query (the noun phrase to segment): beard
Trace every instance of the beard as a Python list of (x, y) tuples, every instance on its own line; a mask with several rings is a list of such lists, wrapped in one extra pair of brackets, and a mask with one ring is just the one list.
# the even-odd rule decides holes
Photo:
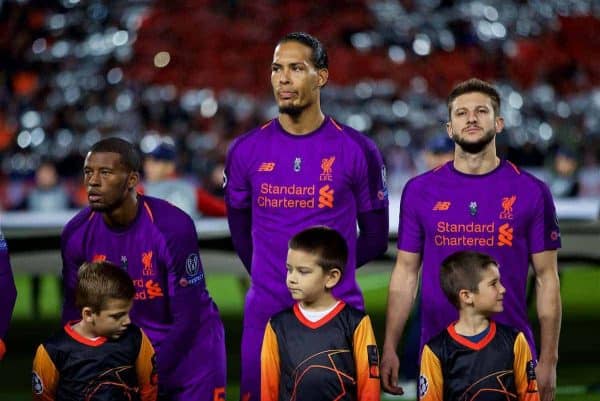
[(496, 134), (494, 129), (490, 129), (484, 133), (483, 137), (475, 141), (468, 141), (464, 138), (457, 134), (453, 132), (452, 139), (461, 149), (467, 153), (474, 154), (480, 153), (486, 146), (494, 140)]
[(309, 105), (307, 104), (303, 104), (305, 105), (291, 105), (279, 106), (279, 113), (282, 114), (286, 114), (295, 119), (299, 117), (305, 109), (307, 109)]

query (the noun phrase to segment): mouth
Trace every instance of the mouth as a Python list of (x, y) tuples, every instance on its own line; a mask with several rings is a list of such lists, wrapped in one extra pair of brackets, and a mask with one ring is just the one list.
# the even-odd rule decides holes
[(98, 202), (102, 199), (101, 195), (92, 193), (89, 193), (88, 196), (88, 201), (92, 203)]
[(280, 90), (276, 93), (278, 93), (278, 97), (282, 100), (289, 100), (295, 97), (298, 94), (294, 91), (288, 91)]
[(463, 128), (463, 132), (467, 133), (471, 133), (478, 132), (482, 130), (480, 127), (476, 126), (471, 126), (464, 129)]

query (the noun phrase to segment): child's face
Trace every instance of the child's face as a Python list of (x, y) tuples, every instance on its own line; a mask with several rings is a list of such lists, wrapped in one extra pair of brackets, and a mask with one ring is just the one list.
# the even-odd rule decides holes
[(473, 305), (476, 310), (484, 314), (502, 312), (503, 310), (503, 300), (506, 290), (500, 280), (499, 268), (494, 265), (490, 265), (481, 275), (481, 279), (478, 285), (478, 293), (473, 292), (472, 295)]
[(133, 302), (132, 300), (116, 299), (109, 299), (104, 308), (98, 313), (92, 313), (92, 328), (96, 336), (101, 336), (113, 339), (117, 339), (124, 333), (131, 321), (129, 315)]
[(318, 303), (323, 297), (337, 282), (340, 278), (328, 272), (325, 272), (322, 267), (317, 264), (317, 256), (300, 250), (289, 249), (286, 263), (287, 271), (286, 284), (293, 299), (300, 302), (304, 305)]

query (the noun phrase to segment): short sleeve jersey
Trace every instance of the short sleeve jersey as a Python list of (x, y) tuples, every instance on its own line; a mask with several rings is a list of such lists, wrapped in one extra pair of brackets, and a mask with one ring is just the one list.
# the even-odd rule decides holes
[(497, 168), (485, 175), (468, 175), (457, 171), (451, 162), (411, 179), (403, 190), (400, 208), (400, 220), (398, 232), (398, 250), (422, 254), (422, 345), (458, 318), (457, 312), (444, 295), (440, 286), (439, 274), (441, 262), (452, 253), (462, 250), (473, 250), (489, 254), (498, 262), (502, 281), (507, 290), (504, 300), (504, 312), (493, 317), (498, 321), (518, 329), (524, 333), (532, 349), (536, 350), (527, 317), (526, 296), (525, 288), (531, 254), (560, 248), (560, 234), (554, 205), (548, 187), (541, 181), (507, 161), (502, 161)]

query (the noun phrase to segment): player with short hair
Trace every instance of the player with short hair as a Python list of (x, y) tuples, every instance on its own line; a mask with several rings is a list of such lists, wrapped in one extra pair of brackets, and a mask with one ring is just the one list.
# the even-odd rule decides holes
[(369, 316), (363, 312), (334, 297), (332, 290), (340, 282), (348, 256), (348, 249), (345, 239), (335, 230), (322, 226), (317, 226), (300, 231), (290, 240), (286, 264), (287, 268), (286, 283), (292, 297), (296, 302), (293, 307), (276, 314), (270, 320), (265, 331), (261, 357), (261, 401), (295, 400), (302, 401), (350, 400), (380, 401), (379, 364), (378, 352)]
[(84, 263), (79, 270), (75, 294), (77, 307), (80, 312), (80, 320), (67, 322), (63, 330), (38, 347), (33, 364), (32, 385), (33, 399), (43, 401), (62, 400), (66, 401), (87, 400), (110, 401), (155, 401), (157, 396), (157, 383), (154, 362), (154, 349), (143, 331), (131, 322), (129, 315), (136, 291), (129, 275), (119, 267), (107, 261), (91, 263)]
[(140, 157), (133, 145), (125, 140), (113, 137), (102, 140), (93, 145), (86, 157), (84, 165), (84, 181), (87, 189), (89, 205), (68, 222), (62, 234), (63, 278), (65, 293), (63, 320), (73, 319), (76, 315), (74, 291), (76, 280), (77, 266), (87, 261), (107, 260), (119, 265), (130, 274), (136, 289), (135, 299), (130, 318), (145, 331), (156, 350), (159, 382), (159, 396), (169, 400), (212, 400), (224, 399), (226, 375), (224, 331), (217, 308), (207, 290), (198, 248), (197, 234), (193, 221), (186, 213), (165, 201), (136, 193), (141, 165)]
[[(300, 229), (320, 224), (329, 226), (340, 232), (348, 243), (349, 259), (345, 274), (333, 291), (335, 296), (353, 306), (363, 309), (363, 298), (355, 278), (355, 269), (383, 253), (388, 246), (388, 206), (384, 164), (380, 153), (373, 142), (363, 134), (324, 115), (320, 105), (320, 93), (329, 77), (327, 53), (321, 42), (307, 33), (297, 32), (284, 36), (275, 47), (271, 68), (271, 83), (279, 111), (278, 117), (236, 139), (229, 149), (225, 172), (225, 193), (230, 231), (235, 249), (251, 277), (251, 286), (246, 296), (242, 340), (241, 399), (259, 400), (260, 382), (260, 350), (266, 323), (272, 315), (293, 305), (293, 300), (285, 286), (285, 264), (288, 239)], [(357, 221), (361, 233), (357, 237)]]
[(527, 314), (525, 291), (530, 261), (536, 276), (537, 311), (541, 335), (541, 345), (536, 373), (542, 401), (551, 401), (555, 389), (561, 314), (561, 308), (557, 267), (557, 250), (561, 244), (555, 209), (549, 189), (542, 181), (496, 155), (495, 137), (503, 130), (504, 122), (500, 114), (500, 98), (495, 88), (488, 83), (477, 79), (470, 79), (456, 86), (448, 98), (449, 121), (447, 125), (447, 135), (456, 142), (454, 160), (410, 180), (404, 188), (401, 200), (397, 259), (390, 281), (382, 362), (382, 383), (387, 392), (402, 393), (396, 383), (399, 364), (396, 350), (417, 291), (419, 273), (422, 261), (421, 290), (422, 345), (459, 316), (442, 292), (439, 281), (439, 267), (446, 256), (460, 250), (471, 250), (488, 253), (498, 262), (508, 290), (504, 302), (504, 311), (496, 316), (497, 321), (516, 328), (524, 333), (535, 355), (535, 345)]
[(469, 251), (460, 251), (452, 254), (443, 261), (440, 272), (440, 281), (444, 294), (459, 312), (459, 319), (450, 325), (426, 344), (423, 350), (421, 364), (421, 375), (419, 379), (419, 400), (424, 401), (463, 400), (483, 400), (487, 401), (513, 399), (521, 401), (539, 401), (539, 397), (532, 354), (524, 334), (518, 330), (491, 320), (490, 316), (503, 310), (503, 301), (506, 291), (501, 282), (498, 263), (487, 254)]

